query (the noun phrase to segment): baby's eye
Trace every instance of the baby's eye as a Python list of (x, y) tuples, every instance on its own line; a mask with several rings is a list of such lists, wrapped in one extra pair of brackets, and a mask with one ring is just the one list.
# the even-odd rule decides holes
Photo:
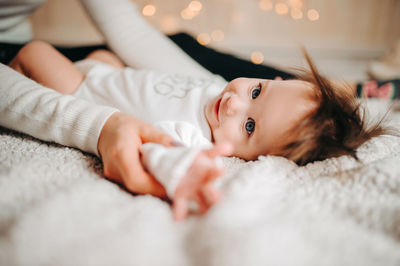
[(258, 85), (258, 86), (253, 89), (251, 93), (252, 99), (256, 99), (259, 95), (261, 92), (261, 84)]
[(248, 134), (250, 135), (254, 132), (255, 126), (255, 122), (252, 118), (248, 118), (248, 119), (245, 125), (245, 128)]

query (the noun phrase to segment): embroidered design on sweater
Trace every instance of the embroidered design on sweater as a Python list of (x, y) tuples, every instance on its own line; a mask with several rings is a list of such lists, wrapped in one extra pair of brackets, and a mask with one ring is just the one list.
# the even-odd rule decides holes
[(205, 79), (201, 79), (173, 74), (175, 75), (167, 75), (163, 76), (160, 80), (156, 82), (154, 86), (154, 90), (157, 94), (161, 95), (166, 96), (170, 99), (173, 98), (182, 99), (186, 97), (193, 89), (205, 89), (211, 85), (211, 80)]

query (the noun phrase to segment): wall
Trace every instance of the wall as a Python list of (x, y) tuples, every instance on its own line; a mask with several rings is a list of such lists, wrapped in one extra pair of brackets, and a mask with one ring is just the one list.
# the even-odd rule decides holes
[[(293, 19), (290, 15), (278, 15), (275, 9), (277, 3), (293, 4), (301, 0), (200, 0), (202, 8), (196, 17), (190, 20), (181, 19), (181, 11), (192, 1), (188, 0), (177, 1), (173, 0), (135, 0), (140, 10), (146, 5), (151, 4), (157, 8), (154, 15), (146, 18), (154, 25), (167, 33), (183, 30), (191, 33), (196, 36), (201, 33), (210, 35), (216, 29), (223, 31), (225, 38), (221, 41), (212, 41), (209, 45), (218, 49), (232, 52), (247, 59), (254, 50), (260, 50), (268, 62), (283, 65), (293, 63), (292, 57), (298, 57), (300, 44), (304, 44), (314, 57), (321, 59), (327, 58), (334, 59), (342, 58), (358, 60), (368, 60), (381, 56), (396, 40), (400, 39), (400, 0), (302, 0), (303, 17), (299, 19)], [(101, 43), (102, 38), (85, 15), (82, 8), (77, 0), (48, 0), (46, 4), (31, 17), (35, 27), (35, 36), (40, 39), (44, 39), (57, 44), (67, 44), (71, 45)], [(310, 9), (316, 9), (319, 13), (319, 19), (315, 21), (308, 20), (305, 12)], [(260, 1), (273, 1), (273, 9), (266, 11), (259, 8)]]

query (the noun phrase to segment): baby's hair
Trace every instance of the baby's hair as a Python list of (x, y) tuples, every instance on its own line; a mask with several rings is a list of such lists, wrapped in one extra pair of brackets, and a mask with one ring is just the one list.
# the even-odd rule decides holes
[(305, 58), (311, 70), (307, 71), (303, 70), (297, 77), (297, 79), (311, 83), (314, 91), (313, 100), (317, 102), (317, 107), (303, 119), (288, 133), (290, 141), (276, 150), (276, 155), (283, 156), (295, 162), (301, 166), (310, 162), (322, 160), (343, 155), (349, 155), (358, 160), (356, 152), (357, 148), (367, 141), (376, 136), (387, 134), (391, 134), (389, 129), (385, 128), (382, 124), (383, 118), (372, 125), (367, 125), (364, 109), (360, 108), (360, 103), (352, 93), (352, 89), (346, 85), (342, 88), (336, 86), (326, 78), (321, 75), (315, 66), (307, 52), (303, 49)]

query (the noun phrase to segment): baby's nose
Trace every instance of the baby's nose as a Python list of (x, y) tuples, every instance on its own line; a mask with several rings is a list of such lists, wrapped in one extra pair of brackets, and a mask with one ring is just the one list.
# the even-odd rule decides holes
[(240, 112), (243, 107), (243, 104), (241, 100), (240, 101), (240, 97), (234, 94), (231, 94), (227, 100), (227, 115), (233, 115), (239, 112)]

